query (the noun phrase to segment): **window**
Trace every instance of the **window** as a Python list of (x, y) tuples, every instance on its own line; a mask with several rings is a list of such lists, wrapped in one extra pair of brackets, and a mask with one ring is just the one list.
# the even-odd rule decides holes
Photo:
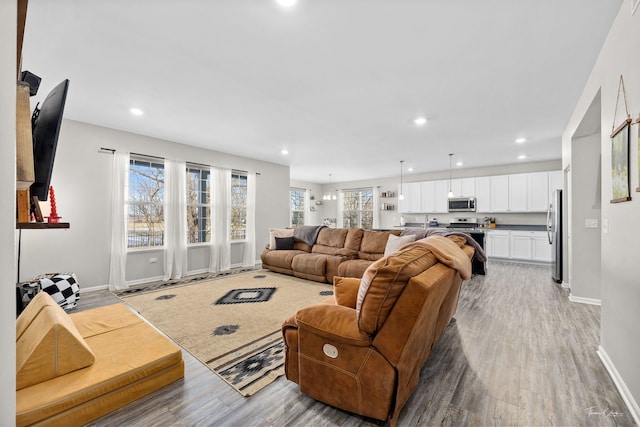
[(210, 213), (211, 205), (211, 188), (210, 171), (196, 166), (187, 165), (186, 172), (187, 228), (187, 240), (188, 244), (202, 243), (209, 242), (211, 238), (211, 217)]
[(164, 243), (164, 214), (163, 210), (164, 192), (164, 165), (162, 161), (140, 157), (132, 157), (130, 161), (129, 174), (129, 193), (127, 202), (127, 244), (128, 248), (161, 247)]
[(373, 225), (373, 189), (355, 189), (353, 190), (344, 190), (342, 194), (343, 196), (343, 225), (345, 228), (354, 227), (360, 227), (366, 229), (371, 229)]
[(290, 190), (290, 225), (295, 228), (304, 225), (305, 199), (306, 189), (292, 188)]
[(231, 240), (244, 240), (246, 236), (247, 196), (247, 175), (240, 172), (233, 171), (231, 177)]

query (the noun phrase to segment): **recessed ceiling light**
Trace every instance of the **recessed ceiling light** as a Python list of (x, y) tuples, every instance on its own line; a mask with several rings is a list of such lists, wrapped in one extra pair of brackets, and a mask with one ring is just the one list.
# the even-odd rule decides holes
[(137, 108), (131, 108), (130, 111), (131, 114), (139, 116), (144, 114), (144, 113), (141, 109)]
[(526, 142), (526, 138), (520, 137), (522, 138), (518, 138), (514, 141), (519, 144)]
[(413, 167), (409, 167), (407, 170), (409, 171), (407, 172), (413, 172), (414, 171)]
[(282, 155), (288, 155), (288, 153), (289, 153), (287, 149), (282, 149), (281, 152)]
[(526, 159), (527, 156), (525, 155), (519, 155), (518, 158), (519, 159), (521, 160)]
[(456, 164), (456, 166), (463, 166), (463, 162), (462, 161), (458, 161)]
[(427, 123), (427, 119), (424, 117), (418, 117), (414, 119), (414, 124), (417, 126), (423, 126)]
[(297, 3), (297, 0), (276, 0), (276, 1), (280, 6), (285, 7), (291, 7)]

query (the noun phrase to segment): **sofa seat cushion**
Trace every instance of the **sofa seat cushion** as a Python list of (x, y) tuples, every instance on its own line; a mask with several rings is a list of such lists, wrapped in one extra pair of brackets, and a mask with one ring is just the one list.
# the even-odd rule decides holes
[[(366, 270), (374, 261), (362, 259), (354, 259), (350, 260), (347, 260), (341, 263), (338, 267), (337, 275), (343, 277), (361, 278)], [(380, 254), (379, 258), (382, 258), (382, 254)]]
[(363, 275), (359, 288), (356, 309), (358, 317), (358, 324), (363, 331), (371, 334), (375, 333), (384, 322), (397, 299), (404, 289), (409, 279), (419, 274), (437, 263), (437, 259), (431, 250), (424, 245), (420, 245), (416, 243), (411, 243), (401, 250), (379, 260), (370, 265)]
[[(38, 309), (23, 313), (29, 316), (35, 315), (28, 321), (18, 322), (17, 329), (21, 329), (19, 337), (16, 342), (16, 389), (19, 390), (86, 367), (94, 363), (95, 359), (94, 353), (78, 331), (75, 325), (67, 313), (45, 292), (40, 292), (33, 301)], [(51, 300), (45, 302), (37, 300)]]
[(92, 331), (96, 334), (87, 337), (86, 341), (95, 354), (95, 362), (87, 367), (17, 391), (16, 395), (17, 414), (16, 425), (30, 425), (38, 422), (54, 420), (61, 425), (69, 425), (65, 421), (75, 424), (83, 424), (182, 377), (184, 372), (181, 349), (150, 325), (142, 320), (122, 304), (117, 304), (104, 312), (108, 322), (113, 322), (118, 315), (124, 319), (112, 329), (106, 327), (99, 333), (101, 318), (99, 309), (89, 310), (95, 315), (93, 323), (85, 332)]
[[(328, 256), (323, 254), (302, 254), (293, 258), (292, 267), (295, 276), (304, 278), (308, 278), (312, 280), (319, 280), (324, 281), (326, 280), (327, 266), (327, 260)], [(323, 279), (316, 279), (321, 278)]]
[(302, 254), (306, 254), (308, 253), (303, 251), (297, 250), (267, 250), (262, 253), (261, 257), (263, 264), (274, 267), (282, 269), (291, 270), (293, 261), (296, 256)]

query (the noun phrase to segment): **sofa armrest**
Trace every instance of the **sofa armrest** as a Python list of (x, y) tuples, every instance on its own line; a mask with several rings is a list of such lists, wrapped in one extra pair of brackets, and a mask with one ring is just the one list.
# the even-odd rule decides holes
[(359, 330), (355, 309), (338, 305), (320, 304), (315, 304), (299, 310), (296, 314), (296, 322), (300, 330), (304, 330), (327, 339), (333, 342), (346, 344), (354, 346), (369, 346), (371, 343), (371, 336)]

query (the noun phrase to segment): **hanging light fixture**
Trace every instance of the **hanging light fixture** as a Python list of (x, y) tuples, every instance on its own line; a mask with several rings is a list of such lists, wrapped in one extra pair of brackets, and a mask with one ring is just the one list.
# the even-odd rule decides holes
[(398, 197), (399, 200), (404, 200), (403, 189), (403, 160), (401, 160), (400, 163), (400, 193)]
[(449, 155), (449, 164), (450, 162), (449, 169), (449, 187), (448, 198), (453, 198), (454, 196), (453, 192), (452, 191), (452, 156), (455, 154), (451, 153)]
[[(327, 200), (325, 201), (332, 200), (337, 200), (337, 196), (335, 193), (333, 194), (329, 191), (330, 192), (325, 192), (323, 196), (323, 200)], [(329, 174), (330, 182), (330, 186), (332, 183), (332, 174)]]

